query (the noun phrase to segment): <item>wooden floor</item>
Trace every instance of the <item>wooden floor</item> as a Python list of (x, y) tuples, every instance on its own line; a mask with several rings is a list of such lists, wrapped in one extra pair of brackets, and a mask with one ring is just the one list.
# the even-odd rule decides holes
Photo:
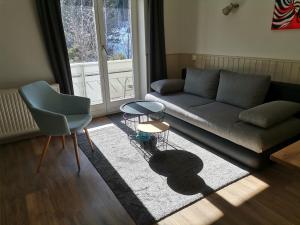
[[(69, 136), (66, 140), (66, 148), (62, 149), (60, 139), (56, 138), (51, 142), (48, 154), (39, 174), (35, 174), (36, 164), (41, 152), (45, 137), (17, 142), (12, 144), (0, 145), (0, 225), (94, 225), (129, 225), (134, 223), (100, 176), (82, 152), (80, 152), (81, 172), (78, 177), (72, 141)], [(251, 225), (266, 224), (278, 225), (293, 224), (300, 224), (300, 172), (274, 164), (265, 170), (251, 175), (219, 191), (172, 215), (157, 224), (162, 225), (167, 225), (236, 224), (247, 224)], [(110, 122), (106, 119), (93, 121), (92, 126), (96, 126)]]

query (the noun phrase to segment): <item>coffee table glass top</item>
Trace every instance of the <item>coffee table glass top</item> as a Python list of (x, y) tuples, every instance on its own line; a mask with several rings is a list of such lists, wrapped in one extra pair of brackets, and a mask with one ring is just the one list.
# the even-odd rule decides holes
[(125, 113), (135, 115), (147, 115), (155, 113), (163, 112), (165, 110), (165, 106), (162, 103), (153, 101), (134, 101), (136, 102), (131, 102), (124, 104), (120, 107), (120, 110)]

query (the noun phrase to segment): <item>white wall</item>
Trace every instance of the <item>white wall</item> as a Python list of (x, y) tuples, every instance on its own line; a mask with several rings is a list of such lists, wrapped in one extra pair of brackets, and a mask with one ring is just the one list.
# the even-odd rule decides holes
[(53, 76), (51, 72), (39, 27), (35, 6), (35, 0), (0, 0), (0, 28), (1, 32), (0, 39), (0, 88), (14, 88), (35, 80), (45, 80), (53, 83)]
[(198, 0), (164, 0), (165, 27), (165, 31), (166, 49), (167, 54), (186, 53), (194, 53), (194, 47), (197, 40), (195, 34), (195, 30), (198, 25), (199, 20), (194, 18), (197, 18), (200, 1)]
[(179, 36), (181, 27), (179, 24), (180, 24), (180, 20), (177, 14), (181, 11), (179, 9), (180, 1), (182, 0), (165, 0), (164, 3), (164, 14), (165, 22), (164, 20), (165, 26), (165, 36), (166, 52), (170, 54), (180, 52), (180, 41), (181, 43), (180, 34)]
[[(165, 24), (167, 53), (190, 53), (207, 54), (260, 57), (300, 60), (300, 46), (298, 43), (300, 36), (300, 30), (272, 31), (271, 24), (274, 7), (274, 0), (234, 0), (240, 4), (240, 8), (234, 13), (224, 17), (221, 10), (232, 1), (230, 0), (188, 0), (184, 1), (178, 0), (165, 0)], [(171, 38), (176, 36), (176, 42)]]

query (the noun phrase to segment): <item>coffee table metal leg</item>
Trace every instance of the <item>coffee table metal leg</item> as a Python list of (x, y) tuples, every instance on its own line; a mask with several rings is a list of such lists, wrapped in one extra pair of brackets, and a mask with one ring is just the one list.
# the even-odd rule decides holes
[(166, 132), (166, 137), (165, 141), (166, 149), (167, 151), (168, 145), (169, 131), (168, 129)]
[(164, 147), (167, 151), (167, 130), (164, 135)]

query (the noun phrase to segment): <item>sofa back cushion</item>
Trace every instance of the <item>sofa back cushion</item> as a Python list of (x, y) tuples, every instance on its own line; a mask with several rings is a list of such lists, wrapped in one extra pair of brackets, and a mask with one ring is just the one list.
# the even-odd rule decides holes
[(270, 82), (270, 76), (262, 75), (253, 75), (241, 74), (228, 71), (221, 71), (220, 76), (220, 80), (216, 100), (220, 102), (226, 103), (240, 107), (245, 109), (253, 107), (263, 103), (269, 88)]
[(197, 95), (202, 97), (211, 99), (215, 99), (217, 92), (219, 82), (220, 72), (219, 70), (214, 70), (194, 69), (188, 68), (187, 71), (186, 75), (184, 88), (184, 92), (191, 94)]

